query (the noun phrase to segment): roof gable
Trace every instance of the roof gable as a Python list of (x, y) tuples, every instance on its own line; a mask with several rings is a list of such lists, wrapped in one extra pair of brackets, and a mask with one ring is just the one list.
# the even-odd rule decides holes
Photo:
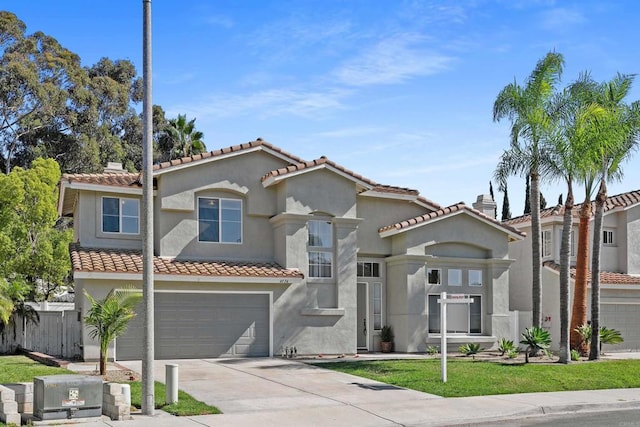
[(478, 211), (467, 206), (462, 201), (460, 203), (436, 210), (426, 214), (383, 227), (378, 230), (381, 237), (387, 237), (435, 222), (444, 219), (463, 214), (485, 223), (509, 235), (512, 240), (521, 240), (525, 237), (524, 233), (509, 225), (501, 223), (498, 221), (485, 215)]

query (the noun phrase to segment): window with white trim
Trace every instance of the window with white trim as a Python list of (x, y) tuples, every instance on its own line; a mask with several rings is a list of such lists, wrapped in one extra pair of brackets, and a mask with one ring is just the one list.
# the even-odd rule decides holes
[(575, 258), (577, 249), (576, 234), (577, 234), (572, 228), (570, 235), (570, 256)]
[[(459, 333), (478, 334), (482, 333), (482, 295), (467, 295), (474, 301), (468, 304), (450, 304), (447, 308), (448, 313), (447, 320), (447, 333)], [(438, 302), (439, 294), (430, 294), (428, 297), (428, 333), (441, 333), (440, 304)]]
[(615, 239), (614, 230), (608, 229), (604, 229), (603, 232), (602, 241), (603, 245), (611, 246), (615, 245)]
[(441, 269), (439, 268), (428, 268), (427, 271), (427, 284), (430, 285), (441, 285)]
[(378, 262), (357, 262), (357, 277), (368, 277), (373, 278), (380, 277), (380, 270)]
[(541, 239), (542, 243), (542, 257), (550, 257), (552, 254), (552, 235), (551, 230), (543, 230), (542, 233)]
[(309, 270), (309, 277), (314, 278), (332, 278), (333, 252), (333, 227), (331, 221), (323, 220), (309, 220), (307, 224), (308, 232), (308, 248)]
[(372, 284), (373, 292), (373, 329), (376, 331), (381, 330), (382, 326), (382, 283), (377, 282)]
[(200, 197), (198, 199), (198, 241), (203, 242), (226, 243), (242, 243), (242, 201), (237, 199), (231, 199)]
[(102, 232), (106, 233), (139, 234), (139, 199), (135, 199), (112, 197), (102, 197)]
[(462, 270), (460, 269), (448, 269), (448, 285), (451, 286), (461, 286), (462, 284)]
[(478, 270), (470, 269), (468, 272), (468, 282), (469, 286), (481, 286), (483, 285), (482, 270)]

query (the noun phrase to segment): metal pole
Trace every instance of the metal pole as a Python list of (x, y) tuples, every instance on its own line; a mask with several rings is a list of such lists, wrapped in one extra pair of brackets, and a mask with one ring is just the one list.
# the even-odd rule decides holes
[(440, 315), (441, 343), (441, 378), (443, 383), (447, 383), (447, 341), (446, 337), (447, 331), (447, 315), (446, 304), (447, 293), (442, 291), (441, 296)]
[(143, 0), (143, 87), (144, 91), (143, 104), (143, 169), (142, 173), (143, 189), (142, 209), (143, 275), (144, 329), (142, 371), (142, 414), (147, 415), (154, 415), (154, 327), (154, 298), (153, 265), (154, 248), (153, 241), (153, 188), (152, 111), (152, 83), (151, 60), (151, 0)]

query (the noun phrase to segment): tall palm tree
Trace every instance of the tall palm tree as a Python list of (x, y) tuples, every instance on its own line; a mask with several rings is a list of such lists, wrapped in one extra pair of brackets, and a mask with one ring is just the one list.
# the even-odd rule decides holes
[(505, 151), (501, 157), (495, 173), (498, 182), (503, 183), (509, 175), (529, 176), (531, 183), (530, 191), (532, 234), (532, 263), (533, 277), (532, 282), (533, 326), (542, 326), (541, 268), (540, 201), (539, 180), (545, 174), (543, 158), (545, 155), (541, 140), (550, 125), (550, 119), (548, 115), (548, 104), (554, 92), (554, 87), (560, 78), (564, 64), (563, 56), (555, 52), (551, 52), (539, 61), (523, 87), (514, 82), (504, 87), (498, 95), (494, 103), (493, 114), (494, 122), (506, 118), (511, 121), (511, 142), (510, 149)]
[(195, 118), (187, 122), (186, 115), (179, 114), (177, 118), (169, 120), (169, 125), (167, 128), (167, 132), (172, 144), (170, 155), (171, 159), (183, 157), (187, 157), (192, 155), (199, 154), (207, 149), (203, 141), (204, 135), (202, 132), (195, 130)]
[(136, 314), (134, 310), (142, 298), (142, 292), (131, 287), (121, 289), (112, 289), (103, 300), (96, 300), (85, 290), (84, 294), (89, 301), (91, 306), (84, 320), (90, 328), (89, 336), (93, 339), (98, 339), (100, 346), (100, 375), (106, 375), (107, 352), (109, 344), (116, 338), (124, 333), (129, 322)]
[(600, 359), (599, 313), (600, 309), (600, 260), (603, 218), (605, 205), (607, 198), (607, 181), (614, 179), (620, 179), (622, 175), (621, 164), (632, 152), (637, 146), (640, 135), (640, 102), (636, 101), (630, 105), (623, 102), (631, 89), (635, 76), (618, 73), (611, 81), (593, 85), (596, 90), (590, 93), (592, 103), (599, 113), (594, 119), (595, 135), (592, 153), (593, 165), (599, 165), (598, 181), (599, 188), (595, 203), (596, 207), (595, 211), (591, 273), (591, 313), (592, 335), (590, 345), (589, 360)]

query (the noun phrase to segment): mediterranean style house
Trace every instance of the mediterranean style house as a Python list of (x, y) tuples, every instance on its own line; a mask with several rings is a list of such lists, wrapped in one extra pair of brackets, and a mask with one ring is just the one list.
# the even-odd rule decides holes
[[(474, 302), (453, 307), (448, 316), (449, 333), (456, 334), (460, 342), (481, 342), (492, 346), (498, 338), (511, 336), (509, 317), (509, 242), (523, 240), (524, 233), (462, 203), (445, 208), (419, 195), (416, 190), (378, 184), (323, 157), (307, 162), (260, 139), (253, 142), (154, 165), (154, 245), (155, 355), (156, 359), (234, 356), (269, 356), (289, 350), (301, 354), (345, 354), (379, 350), (379, 331), (385, 324), (394, 327), (396, 352), (422, 352), (430, 342), (439, 343), (440, 325), (438, 298), (442, 291), (472, 296)], [(129, 285), (142, 286), (142, 246), (140, 230), (141, 175), (124, 172), (118, 164), (110, 164), (104, 173), (63, 175), (60, 183), (59, 214), (74, 217), (75, 242), (70, 248), (76, 292), (76, 307), (84, 318), (89, 307), (83, 291), (101, 299), (112, 289)], [(110, 356), (122, 360), (142, 357), (142, 318), (138, 315), (110, 350)], [(98, 346), (83, 329), (83, 359), (98, 359)]]
[[(640, 350), (640, 267), (640, 189), (609, 197), (606, 202), (603, 223), (600, 282), (601, 286), (601, 307), (600, 325), (620, 330), (624, 339), (623, 343), (615, 345), (605, 345), (602, 350)], [(543, 325), (551, 331), (552, 343), (559, 343), (559, 272), (560, 246), (564, 206), (557, 206), (541, 211), (543, 269), (542, 273)], [(531, 311), (531, 285), (532, 275), (530, 263), (519, 261), (511, 268), (510, 281), (510, 310)], [(511, 243), (509, 249), (510, 257), (520, 260), (531, 260), (531, 238)], [(571, 280), (570, 295), (572, 300), (575, 269), (575, 260), (580, 204), (574, 208), (574, 222), (571, 239)], [(507, 224), (530, 234), (531, 228), (530, 215), (510, 219)], [(590, 308), (591, 296), (588, 288), (588, 316), (590, 317)], [(589, 230), (593, 234), (593, 223)], [(591, 245), (592, 236), (588, 238)]]

